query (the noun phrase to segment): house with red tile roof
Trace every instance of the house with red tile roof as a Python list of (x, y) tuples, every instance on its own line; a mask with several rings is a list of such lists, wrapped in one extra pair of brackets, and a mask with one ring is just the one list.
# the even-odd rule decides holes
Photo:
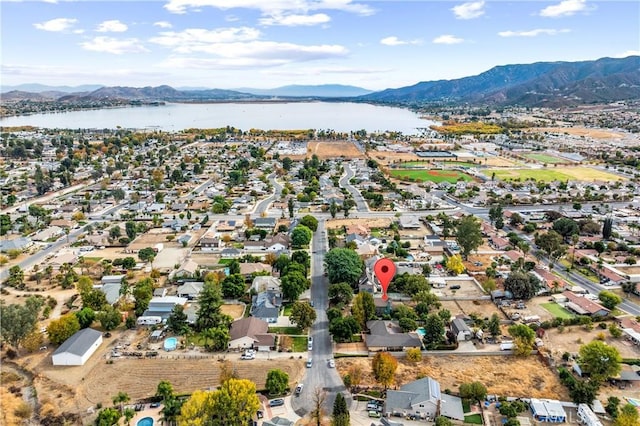
[(599, 304), (585, 297), (576, 294), (570, 291), (566, 291), (562, 293), (567, 299), (565, 307), (579, 315), (596, 316), (605, 316), (609, 314), (610, 310)]

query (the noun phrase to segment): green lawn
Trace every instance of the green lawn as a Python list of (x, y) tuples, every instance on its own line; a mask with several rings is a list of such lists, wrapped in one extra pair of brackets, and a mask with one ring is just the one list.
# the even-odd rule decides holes
[(557, 157), (546, 154), (540, 153), (527, 153), (523, 155), (524, 157), (541, 163), (551, 164), (555, 164), (562, 163), (570, 161), (563, 159)]
[(308, 347), (307, 346), (307, 337), (301, 336), (297, 336), (299, 337), (292, 337), (292, 351), (295, 352), (306, 352)]
[(436, 183), (446, 182), (453, 183), (457, 182), (459, 180), (470, 181), (474, 179), (468, 174), (453, 170), (432, 170), (420, 169), (416, 170), (404, 169), (396, 169), (394, 170), (390, 170), (390, 175), (393, 177), (405, 180), (420, 181), (420, 182), (429, 181)]
[(300, 335), (301, 331), (296, 327), (269, 327), (268, 329), (269, 333), (283, 334), (288, 335)]
[(463, 167), (475, 167), (479, 165), (480, 164), (468, 161), (445, 161), (440, 164), (443, 164), (447, 166), (451, 166), (456, 167), (454, 166)]
[(575, 180), (587, 182), (602, 181), (614, 181), (625, 180), (620, 176), (586, 166), (571, 166), (569, 167), (548, 167), (537, 169), (526, 168), (508, 169), (490, 169), (482, 171), (486, 176), (491, 177), (494, 172), (498, 179), (506, 181), (515, 180), (519, 180), (524, 181), (529, 179), (543, 182), (558, 181)]
[(285, 316), (289, 316), (291, 315), (292, 305), (291, 303), (288, 303), (283, 306), (283, 315)]
[(477, 424), (483, 425), (482, 419), (482, 416), (479, 414), (477, 413), (472, 415), (466, 416), (464, 418), (464, 423)]
[(555, 317), (565, 319), (565, 318), (569, 319), (575, 316), (567, 310), (561, 306), (554, 302), (545, 303), (541, 304), (542, 307), (548, 311)]

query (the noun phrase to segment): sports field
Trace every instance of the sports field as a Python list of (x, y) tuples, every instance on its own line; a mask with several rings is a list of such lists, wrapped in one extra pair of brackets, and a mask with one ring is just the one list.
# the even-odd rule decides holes
[(546, 154), (538, 153), (526, 153), (521, 155), (528, 159), (536, 161), (540, 163), (552, 164), (565, 163), (569, 161), (564, 159)]
[(497, 179), (508, 181), (511, 180), (519, 180), (523, 181), (528, 180), (543, 181), (547, 182), (573, 180), (589, 182), (598, 181), (613, 181), (624, 180), (624, 178), (614, 174), (584, 166), (579, 166), (575, 167), (565, 167), (534, 169), (489, 169), (482, 172), (489, 177), (494, 173)]
[[(452, 167), (474, 167), (479, 165), (469, 161), (452, 161), (446, 160), (448, 161), (433, 161), (440, 164)], [(432, 162), (411, 161), (411, 162), (402, 163), (401, 166), (404, 167), (417, 167), (432, 168)]]
[(393, 177), (405, 180), (421, 181), (419, 182), (430, 181), (436, 183), (446, 182), (453, 183), (457, 182), (459, 180), (470, 181), (474, 179), (467, 174), (453, 170), (434, 170), (418, 169), (416, 170), (401, 169), (397, 170), (391, 170), (389, 174)]

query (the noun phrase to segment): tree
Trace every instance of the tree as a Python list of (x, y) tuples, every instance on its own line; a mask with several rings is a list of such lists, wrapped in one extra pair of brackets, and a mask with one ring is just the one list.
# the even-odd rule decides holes
[(602, 231), (602, 235), (604, 240), (608, 240), (610, 239), (612, 235), (613, 225), (613, 219), (609, 217), (604, 220)]
[(540, 281), (534, 276), (527, 272), (520, 270), (515, 270), (510, 273), (504, 283), (505, 290), (512, 292), (514, 298), (528, 300), (536, 295), (541, 285)]
[(284, 394), (287, 390), (289, 386), (289, 378), (288, 374), (279, 369), (275, 369), (268, 372), (265, 386), (267, 391), (271, 395), (280, 395)]
[(469, 215), (462, 218), (458, 223), (456, 229), (456, 240), (461, 248), (461, 253), (465, 260), (471, 252), (475, 250), (481, 245), (483, 241), (480, 221), (475, 216)]
[(92, 324), (96, 317), (95, 311), (89, 307), (85, 307), (78, 311), (74, 313), (77, 318), (81, 329), (87, 328)]
[[(230, 339), (229, 329), (224, 325), (219, 325), (221, 326), (209, 328), (202, 331), (202, 335), (205, 340), (205, 349), (212, 351), (218, 351), (227, 350)], [(211, 343), (208, 343), (210, 339)]]
[(350, 422), (350, 414), (347, 405), (346, 401), (342, 393), (338, 393), (334, 402), (333, 408), (331, 426), (349, 426)]
[(394, 375), (398, 365), (397, 359), (387, 352), (377, 352), (372, 361), (372, 373), (376, 381), (384, 386), (385, 390), (394, 382)]
[(98, 413), (98, 415), (95, 421), (95, 426), (111, 426), (118, 425), (119, 420), (121, 416), (121, 412), (113, 408), (109, 407), (101, 410)]
[(172, 385), (169, 381), (165, 380), (162, 380), (158, 383), (156, 391), (156, 396), (162, 397), (163, 401), (165, 401), (169, 399), (174, 397), (174, 390)]
[(326, 398), (326, 392), (319, 387), (314, 390), (312, 397), (312, 401), (313, 407), (310, 414), (312, 419), (314, 419), (316, 423), (316, 426), (321, 426), (321, 422), (323, 415), (323, 408)]
[(197, 312), (196, 327), (199, 330), (203, 330), (217, 326), (220, 321), (220, 307), (222, 304), (221, 287), (214, 282), (205, 280), (205, 282), (198, 298), (199, 304), (199, 308)]
[(487, 324), (488, 330), (492, 337), (496, 337), (500, 335), (501, 335), (500, 320), (497, 314), (495, 312), (490, 318)]
[(236, 299), (241, 297), (245, 292), (245, 281), (244, 277), (240, 274), (231, 274), (224, 278), (221, 284), (222, 292), (223, 297), (231, 299)]
[(18, 350), (21, 342), (35, 329), (35, 325), (37, 321), (39, 308), (32, 307), (26, 304), (24, 305), (11, 304), (7, 306), (3, 299), (0, 303), (0, 333), (2, 340), (8, 343)]
[(334, 338), (338, 342), (351, 342), (353, 335), (361, 331), (360, 326), (356, 319), (352, 316), (346, 317), (336, 317), (330, 321), (329, 331)]
[(294, 324), (296, 324), (299, 329), (303, 330), (311, 326), (315, 322), (316, 318), (316, 313), (314, 309), (307, 303), (298, 301), (293, 304), (291, 311), (290, 320)]
[(153, 248), (149, 247), (147, 247), (142, 249), (138, 251), (138, 256), (141, 261), (146, 262), (152, 263), (154, 259), (156, 256), (156, 252)]
[(458, 275), (462, 273), (465, 269), (461, 256), (456, 254), (456, 255), (451, 256), (447, 259), (446, 264), (446, 266), (447, 270), (456, 275)]
[(580, 347), (579, 352), (579, 364), (583, 372), (587, 374), (593, 379), (601, 383), (611, 377), (615, 377), (621, 370), (620, 364), (622, 359), (617, 349), (599, 340), (595, 340)]
[(442, 319), (439, 315), (435, 314), (429, 314), (426, 319), (424, 327), (425, 331), (425, 335), (423, 339), (426, 347), (431, 350), (437, 348), (444, 340), (445, 328), (444, 323)]
[(514, 354), (521, 356), (525, 356), (530, 354), (533, 348), (536, 336), (534, 331), (528, 326), (524, 324), (516, 324), (508, 327), (508, 333), (513, 337), (514, 341)]
[(291, 242), (294, 247), (304, 247), (309, 245), (313, 236), (312, 230), (303, 225), (297, 225), (293, 230), (291, 234)]
[(328, 289), (328, 296), (332, 303), (337, 304), (343, 304), (348, 305), (351, 301), (353, 297), (353, 290), (351, 286), (347, 283), (341, 283), (331, 284)]
[(134, 297), (135, 301), (135, 312), (136, 316), (142, 316), (147, 309), (150, 301), (153, 296), (153, 286), (154, 282), (151, 278), (147, 278), (139, 281), (135, 285), (132, 293)]
[(47, 328), (47, 333), (50, 341), (54, 344), (59, 345), (65, 341), (74, 334), (80, 330), (80, 325), (77, 317), (73, 313), (69, 313), (50, 323)]
[(563, 217), (556, 220), (553, 224), (552, 229), (559, 234), (565, 239), (567, 239), (571, 236), (575, 234), (579, 234), (580, 231), (577, 222), (572, 219)]
[(283, 295), (287, 300), (292, 301), (296, 301), (299, 297), (308, 287), (309, 281), (301, 274), (303, 273), (297, 271), (293, 271), (288, 273), (281, 278), (281, 287)]
[(500, 204), (490, 207), (488, 214), (489, 216), (490, 222), (492, 225), (498, 221), (503, 219), (503, 215), (504, 213), (501, 205), (498, 205)]
[(311, 215), (305, 215), (299, 221), (300, 225), (303, 225), (310, 229), (310, 230), (314, 232), (317, 230), (318, 224), (318, 219)]
[(447, 418), (443, 416), (437, 416), (435, 420), (435, 426), (453, 426), (453, 422)]
[(375, 305), (372, 294), (367, 292), (360, 292), (354, 297), (351, 311), (353, 316), (360, 326), (361, 329), (366, 330), (366, 322), (376, 318)]
[(170, 331), (178, 335), (184, 335), (189, 332), (189, 327), (187, 319), (187, 316), (184, 312), (184, 307), (181, 305), (176, 305), (172, 310), (171, 314), (168, 318), (166, 323)]
[(293, 198), (289, 198), (287, 204), (289, 214), (289, 218), (293, 218), (294, 217), (294, 213), (295, 207), (294, 200)]
[(337, 203), (333, 200), (332, 201), (329, 208), (329, 209), (331, 217), (335, 219), (336, 216), (338, 211), (338, 207)]
[(116, 309), (109, 305), (106, 305), (101, 312), (97, 313), (97, 318), (103, 328), (108, 331), (115, 329), (122, 321), (122, 316), (120, 312)]
[(413, 362), (418, 362), (422, 360), (422, 353), (420, 349), (421, 348), (410, 348), (406, 351), (407, 353), (407, 360)]
[(535, 238), (535, 244), (541, 249), (546, 252), (548, 256), (552, 259), (557, 259), (563, 255), (566, 251), (566, 247), (563, 243), (563, 239), (561, 235), (555, 231), (551, 230), (551, 231), (544, 233), (538, 234)]
[(601, 302), (603, 306), (612, 311), (618, 305), (622, 302), (622, 298), (616, 294), (610, 291), (604, 290), (599, 293), (598, 297)]
[(640, 422), (640, 416), (636, 407), (630, 403), (628, 403), (621, 408), (620, 412), (614, 421), (613, 426), (637, 426)]
[(17, 288), (18, 289), (22, 289), (24, 286), (24, 273), (22, 269), (21, 269), (19, 265), (15, 265), (9, 268), (9, 276), (6, 282), (8, 286)]
[(112, 397), (113, 404), (115, 405), (119, 405), (119, 409), (122, 414), (124, 407), (125, 403), (130, 401), (130, 399), (129, 395), (125, 392), (120, 391), (116, 396)]
[(364, 268), (362, 260), (354, 250), (343, 248), (334, 248), (327, 253), (324, 260), (326, 272), (330, 283), (346, 282), (353, 287), (357, 284), (363, 272)]
[(472, 382), (464, 383), (460, 384), (460, 395), (462, 398), (474, 400), (478, 402), (484, 400), (487, 394), (487, 389), (485, 385), (477, 381)]
[(125, 422), (127, 426), (130, 425), (131, 420), (135, 417), (136, 413), (134, 409), (128, 407), (126, 408), (125, 408), (123, 413), (125, 420)]

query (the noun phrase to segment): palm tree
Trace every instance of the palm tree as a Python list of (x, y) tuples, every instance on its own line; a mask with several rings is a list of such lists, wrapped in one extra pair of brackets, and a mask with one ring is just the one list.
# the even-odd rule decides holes
[(117, 395), (112, 398), (114, 405), (118, 405), (119, 403), (119, 409), (121, 413), (124, 411), (124, 403), (131, 401), (129, 395), (125, 392), (120, 391)]
[(125, 408), (124, 410), (124, 414), (126, 425), (129, 426), (130, 424), (131, 419), (135, 416), (135, 411), (131, 408)]
[(579, 240), (579, 235), (575, 234), (574, 233), (571, 237), (572, 244), (573, 248), (573, 251), (571, 265), (571, 269), (573, 269), (575, 260), (575, 254), (576, 246)]

